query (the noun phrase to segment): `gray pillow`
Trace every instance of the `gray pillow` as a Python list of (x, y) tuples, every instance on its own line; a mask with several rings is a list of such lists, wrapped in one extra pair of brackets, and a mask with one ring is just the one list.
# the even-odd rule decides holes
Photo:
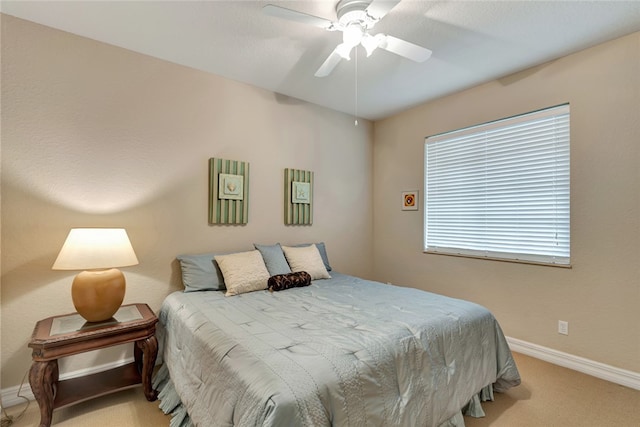
[(273, 245), (263, 245), (254, 243), (254, 247), (261, 253), (270, 276), (292, 273), (291, 270), (282, 250), (280, 243), (277, 243)]
[[(326, 250), (325, 243), (324, 242), (315, 243), (315, 244), (320, 254), (324, 264), (327, 271), (331, 271), (332, 269), (329, 263), (329, 262)], [(312, 245), (314, 243), (305, 243), (303, 244), (292, 245), (290, 246), (297, 247), (303, 247)]]
[(214, 259), (214, 255), (222, 255), (210, 253), (210, 254), (181, 255), (177, 256), (181, 266), (182, 276), (182, 280), (185, 288), (184, 292), (206, 291), (213, 290), (224, 290), (225, 288), (223, 275)]

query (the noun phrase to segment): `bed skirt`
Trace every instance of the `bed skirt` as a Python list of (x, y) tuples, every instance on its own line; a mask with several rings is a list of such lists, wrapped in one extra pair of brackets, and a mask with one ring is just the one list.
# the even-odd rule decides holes
[[(159, 408), (166, 414), (171, 415), (170, 427), (195, 427), (190, 418), (188, 413), (175, 389), (166, 364), (162, 364), (155, 374), (153, 381), (153, 388), (159, 392), (158, 397), (160, 401)], [(480, 418), (485, 416), (482, 406), (482, 401), (494, 401), (493, 389), (493, 385), (489, 384), (478, 393), (456, 414), (448, 420), (441, 424), (439, 427), (465, 427), (463, 414), (469, 416), (476, 418)]]

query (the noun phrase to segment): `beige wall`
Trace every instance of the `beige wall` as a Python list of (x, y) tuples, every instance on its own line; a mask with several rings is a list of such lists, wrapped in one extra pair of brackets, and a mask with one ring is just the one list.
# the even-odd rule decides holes
[[(640, 373), (640, 32), (435, 101), (374, 124), (374, 276), (379, 280), (412, 286), (481, 303), (494, 312), (508, 336)], [(571, 254), (573, 269), (567, 269), (426, 254), (422, 252), (423, 208), (418, 212), (402, 212), (399, 207), (402, 190), (423, 189), (423, 159), (424, 137), (431, 135), (559, 104), (571, 103)], [(568, 320), (571, 333), (565, 337), (557, 333), (557, 320)], [(434, 82), (415, 82), (419, 84), (438, 84)]]
[[(329, 258), (336, 270), (369, 277), (371, 269), (372, 227), (372, 124), (363, 120), (355, 128), (352, 117), (263, 90), (2, 15), (2, 264), (1, 279), (2, 389), (18, 384), (31, 362), (27, 345), (36, 320), (74, 310), (70, 298), (70, 285), (74, 272), (52, 271), (51, 266), (71, 227), (94, 226), (125, 226), (141, 263), (123, 270), (129, 282), (125, 303), (145, 302), (157, 310), (166, 294), (182, 288), (175, 259), (178, 253), (252, 249), (252, 243), (326, 241)], [(207, 192), (208, 160), (211, 156), (250, 162), (250, 222), (245, 226), (209, 226), (207, 220)], [(314, 225), (310, 227), (287, 227), (283, 225), (283, 169), (288, 167), (315, 171)], [(68, 371), (108, 362), (124, 350), (118, 348), (67, 364)]]

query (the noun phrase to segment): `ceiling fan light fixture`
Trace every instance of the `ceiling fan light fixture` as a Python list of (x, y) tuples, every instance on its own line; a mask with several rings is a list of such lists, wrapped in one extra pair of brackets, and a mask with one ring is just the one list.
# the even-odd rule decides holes
[(352, 49), (355, 46), (344, 43), (341, 43), (335, 48), (335, 52), (342, 58), (346, 60), (350, 60), (350, 53)]
[(378, 45), (378, 39), (375, 37), (368, 34), (365, 34), (362, 39), (361, 42), (362, 46), (365, 48), (366, 52), (366, 56), (368, 57), (377, 49)]
[(343, 32), (343, 43), (353, 47), (358, 45), (362, 40), (365, 33), (364, 29), (361, 25), (357, 24), (352, 24), (346, 27)]
[(364, 36), (366, 36), (364, 28), (360, 24), (352, 23), (343, 30), (343, 43), (337, 46), (335, 50), (341, 57), (347, 60), (350, 60), (350, 53), (353, 48), (359, 44), (360, 44)]

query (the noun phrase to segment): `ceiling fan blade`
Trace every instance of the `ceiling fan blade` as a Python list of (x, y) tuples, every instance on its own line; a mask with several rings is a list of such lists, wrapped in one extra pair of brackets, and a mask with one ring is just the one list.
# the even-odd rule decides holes
[[(423, 47), (401, 39), (387, 35), (382, 37), (378, 47), (379, 47), (393, 53), (416, 62), (424, 62), (432, 55), (432, 51)], [(377, 38), (382, 36), (378, 33)]]
[(336, 48), (327, 58), (324, 62), (319, 68), (314, 75), (317, 77), (325, 77), (329, 75), (338, 64), (341, 61), (342, 57), (338, 52), (338, 48)]
[(366, 9), (367, 14), (376, 20), (376, 21), (381, 19), (394, 7), (401, 1), (399, 0), (373, 0)]
[(311, 15), (301, 12), (277, 6), (273, 5), (267, 5), (262, 8), (264, 14), (296, 22), (310, 25), (329, 30), (334, 25), (332, 21), (319, 17)]

